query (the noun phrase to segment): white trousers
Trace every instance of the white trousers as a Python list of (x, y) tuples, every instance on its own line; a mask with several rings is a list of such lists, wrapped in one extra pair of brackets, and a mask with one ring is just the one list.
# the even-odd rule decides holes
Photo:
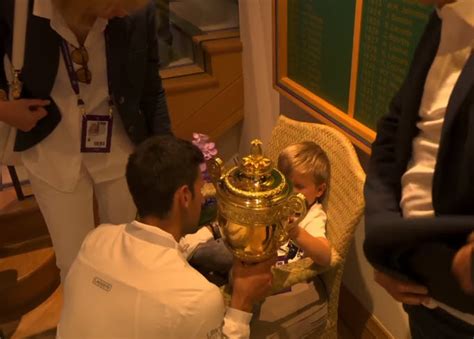
[(135, 219), (136, 209), (128, 189), (125, 177), (95, 184), (87, 171), (83, 167), (78, 184), (73, 192), (62, 192), (57, 190), (29, 172), (31, 186), (37, 202), (45, 220), (51, 237), (56, 256), (56, 263), (60, 272), (63, 283), (68, 271), (77, 254), (86, 235), (95, 227), (93, 207), (93, 196), (94, 192), (98, 205), (100, 223), (107, 223), (118, 224), (127, 223)]

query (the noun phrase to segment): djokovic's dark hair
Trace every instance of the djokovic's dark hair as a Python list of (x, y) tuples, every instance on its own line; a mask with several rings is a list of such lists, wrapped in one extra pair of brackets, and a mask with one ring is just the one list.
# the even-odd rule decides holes
[(166, 217), (171, 209), (174, 195), (178, 188), (184, 185), (188, 186), (194, 197), (194, 185), (197, 179), (199, 166), (204, 160), (202, 152), (194, 145), (188, 141), (167, 135), (151, 137), (139, 145), (129, 158), (126, 170), (126, 177), (129, 189), (138, 211), (139, 217), (154, 216), (161, 219)]

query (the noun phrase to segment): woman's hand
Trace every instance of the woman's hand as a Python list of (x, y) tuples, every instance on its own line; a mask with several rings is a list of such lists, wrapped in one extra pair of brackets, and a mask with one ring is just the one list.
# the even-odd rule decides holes
[(44, 107), (50, 104), (50, 100), (30, 99), (18, 99), (20, 100), (6, 101), (0, 101), (0, 120), (13, 127), (25, 132), (29, 131), (36, 126), (37, 122), (47, 115), (47, 112)]

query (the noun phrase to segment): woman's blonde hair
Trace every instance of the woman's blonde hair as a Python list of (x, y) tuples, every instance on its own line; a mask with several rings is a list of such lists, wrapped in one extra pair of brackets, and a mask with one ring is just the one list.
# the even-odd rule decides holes
[(150, 0), (52, 0), (54, 6), (62, 15), (68, 24), (79, 28), (83, 23), (84, 16), (93, 13), (99, 13), (113, 5), (119, 4), (123, 6), (125, 10), (130, 12), (144, 7)]
[(296, 170), (304, 174), (308, 174), (312, 175), (315, 184), (319, 185), (324, 183), (328, 185), (330, 173), (330, 164), (327, 156), (320, 146), (313, 142), (309, 141), (305, 141), (288, 146), (279, 154), (278, 161), (278, 168), (285, 176), (289, 176), (295, 170)]

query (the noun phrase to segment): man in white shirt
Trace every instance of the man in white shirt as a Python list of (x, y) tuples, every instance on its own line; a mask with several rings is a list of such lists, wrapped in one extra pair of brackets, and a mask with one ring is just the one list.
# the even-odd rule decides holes
[[(474, 0), (426, 0), (421, 2), (437, 5), (437, 11), (432, 16), (415, 54), (410, 71), (401, 89), (392, 102), (389, 113), (379, 121), (376, 140), (373, 145), (365, 192), (366, 202), (366, 235), (365, 250), (368, 258), (380, 271), (375, 271), (375, 280), (397, 300), (404, 304), (410, 318), (410, 327), (413, 338), (474, 338), (474, 284), (474, 243), (469, 235), (474, 229), (474, 207), (472, 200), (474, 185), (472, 181), (472, 139), (474, 135), (471, 126), (474, 113), (474, 55)], [(399, 273), (427, 282), (426, 286), (401, 279)]]
[(189, 265), (178, 242), (186, 234), (195, 231), (199, 218), (203, 199), (201, 191), (203, 183), (199, 167), (203, 160), (201, 151), (189, 142), (169, 136), (162, 136), (149, 139), (139, 146), (129, 159), (126, 176), (130, 191), (138, 210), (141, 220), (119, 225), (102, 224), (87, 236), (67, 276), (64, 287), (64, 305), (58, 328), (58, 338), (219, 338), (224, 336), (231, 338), (248, 338), (252, 304), (264, 297), (271, 285), (271, 276), (270, 268), (274, 260), (254, 265), (245, 265), (235, 260), (233, 267), (233, 288), (230, 306), (226, 310), (220, 290)]

